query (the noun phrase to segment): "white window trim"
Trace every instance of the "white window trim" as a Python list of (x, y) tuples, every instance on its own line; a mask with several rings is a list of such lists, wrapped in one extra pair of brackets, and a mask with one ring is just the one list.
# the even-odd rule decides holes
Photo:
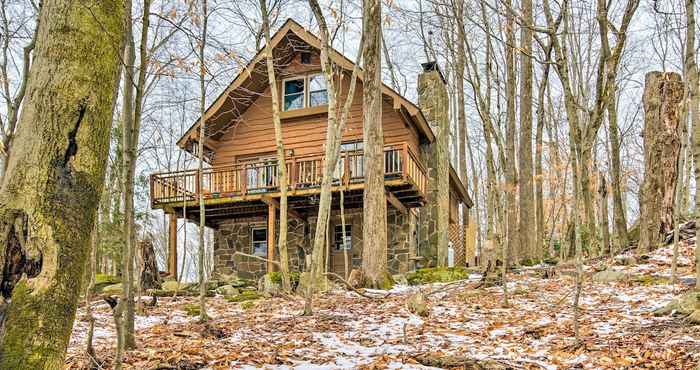
[[(281, 105), (283, 112), (295, 111), (300, 109), (311, 108), (309, 105), (310, 99), (310, 89), (309, 82), (311, 77), (320, 76), (323, 78), (326, 83), (326, 94), (328, 94), (327, 85), (327, 81), (325, 81), (325, 75), (321, 72), (317, 73), (312, 73), (304, 75), (298, 75), (289, 77), (282, 79), (281, 92), (280, 96), (282, 97)], [(285, 100), (286, 96), (285, 91), (285, 84), (289, 81), (300, 80), (300, 79), (304, 81), (303, 98), (303, 105), (301, 108), (289, 109), (285, 109)], [(323, 104), (318, 106), (324, 106)]]

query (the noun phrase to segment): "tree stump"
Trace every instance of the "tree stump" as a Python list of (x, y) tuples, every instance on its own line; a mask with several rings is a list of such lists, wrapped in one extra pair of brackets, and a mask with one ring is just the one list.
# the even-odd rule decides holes
[(684, 90), (681, 76), (676, 72), (648, 72), (645, 79), (645, 89), (643, 99), (645, 118), (643, 133), (644, 145), (644, 177), (640, 192), (640, 235), (638, 249), (639, 253), (644, 253), (659, 245), (663, 235), (673, 230), (673, 220), (674, 198), (678, 177), (677, 165), (679, 158), (681, 146), (681, 118)]
[(141, 267), (141, 276), (140, 280), (142, 289), (146, 290), (151, 289), (161, 289), (161, 281), (157, 263), (156, 256), (154, 250), (152, 240), (143, 240), (140, 244), (143, 264)]

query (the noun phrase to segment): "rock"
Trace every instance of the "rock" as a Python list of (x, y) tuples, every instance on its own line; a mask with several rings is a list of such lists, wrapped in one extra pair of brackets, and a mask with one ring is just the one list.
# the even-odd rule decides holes
[(113, 295), (122, 294), (123, 290), (122, 284), (120, 283), (116, 283), (118, 284), (114, 284), (106, 286), (102, 289), (102, 293), (108, 295)]
[(185, 283), (179, 283), (176, 281), (164, 281), (161, 286), (161, 290), (168, 292), (173, 292), (177, 290), (181, 291), (189, 288), (191, 284)]
[(614, 262), (618, 265), (628, 266), (635, 265), (637, 264), (637, 260), (634, 256), (626, 255), (619, 255), (614, 257)]
[(235, 295), (240, 294), (239, 290), (231, 285), (224, 285), (219, 287), (215, 290), (217, 294), (223, 295), (226, 296), (231, 296)]
[(624, 272), (620, 271), (608, 270), (595, 273), (592, 278), (594, 282), (603, 283), (607, 283), (616, 282), (624, 279), (630, 276)]
[[(302, 293), (300, 294), (305, 294), (306, 290), (309, 285), (309, 272), (301, 272), (299, 279), (299, 284), (296, 291)], [(313, 282), (313, 288), (315, 292), (322, 292), (327, 291), (329, 286), (328, 281), (325, 277), (318, 280)]]
[(700, 299), (700, 291), (690, 291), (668, 303), (667, 305), (657, 309), (654, 312), (655, 315), (660, 316), (668, 315), (674, 313), (685, 315), (690, 315), (699, 309)]
[(440, 282), (445, 283), (460, 280), (467, 279), (470, 273), (466, 268), (457, 266), (458, 267), (445, 267), (423, 268), (407, 274), (406, 277), (410, 285), (416, 285)]
[(260, 278), (258, 282), (258, 291), (268, 294), (273, 295), (278, 293), (282, 290), (281, 285), (273, 281), (273, 277), (269, 274), (266, 274)]
[(427, 303), (425, 297), (422, 292), (419, 291), (409, 297), (406, 303), (407, 307), (410, 312), (419, 316), (425, 317), (429, 316), (430, 311)]
[(227, 281), (229, 285), (238, 288), (254, 286), (254, 281), (252, 281), (245, 279), (240, 278), (236, 276), (233, 277)]
[(392, 276), (392, 277), (395, 283), (401, 285), (408, 285), (408, 281), (405, 276), (406, 275), (400, 274), (396, 274)]
[(255, 291), (253, 291), (247, 290), (249, 291), (244, 291), (239, 294), (231, 296), (226, 296), (227, 301), (237, 303), (247, 301), (256, 300), (263, 297), (262, 296), (262, 295)]

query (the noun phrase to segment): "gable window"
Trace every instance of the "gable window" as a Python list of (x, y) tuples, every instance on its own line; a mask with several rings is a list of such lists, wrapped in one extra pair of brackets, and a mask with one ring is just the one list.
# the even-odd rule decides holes
[(346, 247), (343, 242), (343, 234), (342, 225), (336, 225), (334, 230), (335, 250), (343, 250), (344, 246), (347, 250), (352, 250), (352, 229), (351, 225), (345, 224), (345, 241)]
[(267, 229), (264, 227), (256, 227), (251, 229), (251, 240), (253, 255), (260, 256), (267, 256), (267, 250), (268, 246), (267, 241)]
[(327, 90), (325, 78), (321, 73), (307, 76), (296, 77), (283, 80), (283, 107), (284, 111), (288, 111), (298, 109), (326, 105), (328, 102)]
[(308, 80), (309, 82), (309, 107), (313, 107), (327, 104), (328, 100), (326, 84), (325, 77), (320, 74), (310, 76)]
[(290, 79), (284, 81), (284, 109), (285, 111), (302, 108), (304, 107), (305, 95), (305, 80), (302, 76), (302, 78)]

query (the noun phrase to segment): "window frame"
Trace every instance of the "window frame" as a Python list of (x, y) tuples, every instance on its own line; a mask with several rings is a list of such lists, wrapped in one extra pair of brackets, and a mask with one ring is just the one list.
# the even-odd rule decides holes
[[(251, 254), (258, 256), (267, 257), (269, 245), (268, 240), (268, 231), (266, 226), (262, 225), (258, 226), (250, 226), (250, 236)], [(254, 236), (256, 231), (260, 230), (265, 230), (265, 237), (264, 241), (256, 241)], [(265, 255), (256, 254), (256, 243), (265, 243)]]
[[(344, 249), (343, 240), (339, 240), (338, 236), (343, 234), (343, 224), (336, 224), (334, 227), (334, 251), (343, 251)], [(346, 222), (345, 227), (345, 234), (344, 236), (347, 243), (348, 248), (345, 250), (352, 250), (353, 245), (352, 244), (352, 224), (347, 224)]]
[[(324, 106), (328, 105), (328, 88), (327, 82), (323, 73), (314, 73), (306, 75), (306, 83), (305, 90), (307, 97), (306, 108), (312, 108), (317, 107)], [(326, 96), (326, 100), (325, 104), (321, 104), (312, 106), (310, 105), (311, 101), (311, 96), (312, 92), (320, 92), (325, 91)], [(312, 77), (321, 77), (324, 83), (326, 89), (312, 91), (310, 84)]]
[[(313, 108), (328, 106), (328, 97), (327, 82), (325, 79), (325, 75), (321, 72), (316, 72), (300, 75), (296, 75), (288, 77), (282, 79), (281, 88), (281, 100), (282, 112), (289, 112)], [(303, 80), (303, 92), (301, 93), (303, 96), (302, 107), (289, 109), (285, 106), (286, 94), (286, 82), (295, 81), (297, 80)], [(313, 106), (310, 106), (310, 97), (311, 93), (310, 88), (310, 81), (312, 77), (320, 76), (325, 82), (325, 90), (315, 90), (315, 92), (326, 91), (326, 103)], [(292, 95), (298, 95), (298, 93)]]
[[(287, 77), (282, 80), (281, 92), (281, 96), (282, 100), (281, 103), (282, 107), (282, 111), (285, 112), (293, 111), (306, 108), (307, 106), (306, 99), (307, 101), (307, 93), (308, 93), (306, 77), (302, 75)], [(298, 108), (294, 108), (290, 109), (287, 108), (285, 103), (286, 99), (286, 83), (290, 81), (295, 81), (298, 80), (303, 80), (302, 102), (302, 106)], [(298, 93), (292, 95), (298, 95)]]

